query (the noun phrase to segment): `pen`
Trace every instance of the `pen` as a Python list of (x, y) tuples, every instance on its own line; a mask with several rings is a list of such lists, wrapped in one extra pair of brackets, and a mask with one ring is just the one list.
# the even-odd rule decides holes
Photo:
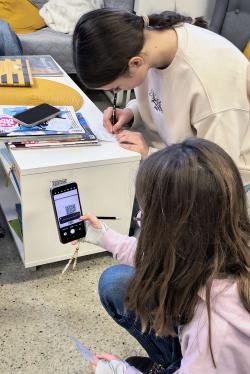
[(118, 220), (121, 218), (114, 216), (97, 216), (98, 219), (109, 220)]
[[(117, 98), (117, 94), (116, 92), (114, 93), (113, 102), (112, 116), (111, 121), (113, 126), (114, 126), (117, 120), (116, 115), (116, 106)], [(112, 133), (114, 133), (113, 130), (112, 128)]]

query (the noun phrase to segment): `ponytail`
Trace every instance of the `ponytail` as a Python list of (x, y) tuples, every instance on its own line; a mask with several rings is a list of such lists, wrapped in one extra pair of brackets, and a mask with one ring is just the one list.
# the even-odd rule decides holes
[(164, 12), (157, 14), (152, 14), (148, 16), (149, 21), (148, 26), (154, 29), (161, 30), (169, 29), (178, 24), (185, 23), (190, 23), (203, 28), (207, 28), (207, 23), (203, 17), (198, 17), (193, 20), (192, 18), (188, 16), (184, 16), (172, 11), (164, 11)]
[(196, 26), (206, 29), (208, 28), (208, 24), (206, 20), (202, 17), (196, 17), (194, 20), (193, 24)]

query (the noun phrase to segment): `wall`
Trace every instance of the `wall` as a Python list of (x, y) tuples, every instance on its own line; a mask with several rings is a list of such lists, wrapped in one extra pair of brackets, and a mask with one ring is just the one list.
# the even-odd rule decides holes
[(216, 0), (135, 0), (135, 4), (134, 6), (136, 13), (140, 15), (144, 15), (149, 14), (153, 12), (159, 12), (165, 10), (173, 10), (183, 14), (188, 15), (194, 17), (201, 16), (205, 16), (209, 22), (211, 19), (212, 13)]

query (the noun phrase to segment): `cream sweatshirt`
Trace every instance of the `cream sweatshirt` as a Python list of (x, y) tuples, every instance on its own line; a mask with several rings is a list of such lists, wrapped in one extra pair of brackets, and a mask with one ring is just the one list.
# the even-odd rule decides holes
[[(172, 143), (179, 142), (190, 136), (197, 136), (217, 143), (233, 158), (240, 170), (244, 184), (250, 183), (250, 107), (248, 97), (247, 86), (250, 94), (250, 65), (247, 59), (233, 44), (222, 37), (208, 30), (186, 23), (175, 28), (178, 40), (178, 50), (171, 64), (165, 69), (159, 69), (151, 68), (145, 80), (139, 87), (135, 88), (136, 99), (129, 102), (127, 106), (134, 112), (133, 130), (137, 130), (143, 121), (146, 140), (151, 140), (151, 144), (156, 150)], [(151, 148), (150, 152), (155, 150)]]

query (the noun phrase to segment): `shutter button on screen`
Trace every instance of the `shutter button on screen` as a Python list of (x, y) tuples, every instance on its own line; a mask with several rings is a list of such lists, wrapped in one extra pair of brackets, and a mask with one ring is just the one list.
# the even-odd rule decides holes
[(75, 232), (75, 229), (71, 229), (70, 232), (72, 234), (76, 233)]

